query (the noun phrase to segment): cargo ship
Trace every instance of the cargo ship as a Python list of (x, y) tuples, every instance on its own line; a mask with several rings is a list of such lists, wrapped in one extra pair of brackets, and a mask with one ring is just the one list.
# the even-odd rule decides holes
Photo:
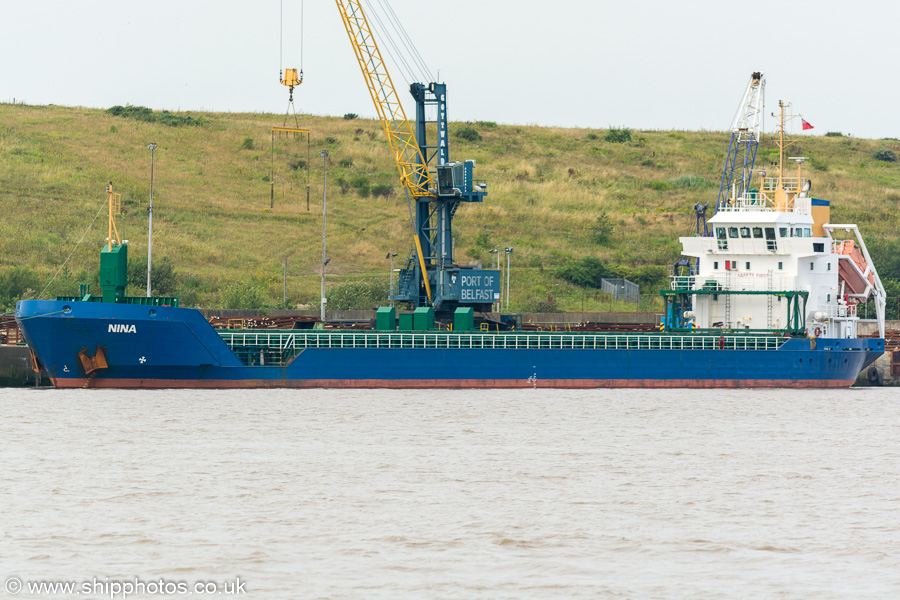
[[(366, 26), (359, 3), (339, 1), (348, 31), (377, 106), (396, 161), (401, 180), (415, 206), (413, 247), (390, 298), (415, 310), (398, 316), (392, 307), (379, 308), (374, 330), (216, 330), (198, 310), (180, 307), (175, 298), (130, 298), (125, 296), (127, 249), (115, 229), (115, 195), (109, 187), (109, 236), (101, 254), (101, 297), (81, 291), (78, 296), (18, 302), (15, 316), (33, 354), (34, 366), (45, 370), (57, 388), (588, 388), (847, 387), (884, 352), (884, 289), (857, 225), (830, 223), (830, 202), (811, 197), (811, 183), (801, 172), (805, 157), (788, 157), (783, 103), (778, 125), (779, 162), (776, 173), (753, 172), (762, 106), (762, 73), (753, 73), (735, 122), (714, 216), (706, 220), (706, 206), (697, 206), (697, 235), (680, 238), (684, 256), (674, 265), (667, 289), (660, 291), (666, 308), (658, 330), (641, 332), (505, 331), (475, 328), (476, 315), (490, 312), (500, 293), (499, 272), (454, 260), (452, 220), (461, 203), (483, 202), (489, 186), (474, 178), (475, 161), (451, 162), (447, 142), (446, 85), (413, 83), (410, 90), (416, 102), (416, 128), (407, 122), (374, 44), (359, 45), (360, 28)], [(874, 301), (880, 337), (859, 338), (857, 306)], [(435, 312), (452, 320), (450, 328), (436, 328)], [(784, 167), (789, 159), (797, 163), (795, 176)], [(437, 121), (426, 121), (426, 114), (437, 114)]]
[[(319, 330), (215, 329), (199, 310), (179, 307), (175, 298), (127, 298), (124, 291), (127, 245), (116, 242), (114, 227), (110, 226), (110, 241), (101, 254), (102, 297), (84, 296), (18, 302), (16, 318), (36, 362), (58, 388), (581, 388), (612, 387), (668, 388), (803, 387), (847, 387), (884, 352), (884, 290), (857, 226), (830, 223), (830, 203), (811, 197), (799, 157), (796, 176), (760, 174), (758, 187), (729, 195), (709, 221), (707, 234), (680, 238), (684, 257), (674, 267), (667, 289), (660, 291), (667, 307), (659, 330), (650, 332), (582, 332), (486, 331), (476, 328), (474, 307), (456, 307), (450, 329), (435, 329), (434, 306), (420, 306), (412, 313), (397, 315), (394, 308), (379, 308), (374, 330)], [(880, 338), (859, 338), (857, 305), (874, 297)], [(851, 232), (854, 239), (835, 238), (837, 231)]]

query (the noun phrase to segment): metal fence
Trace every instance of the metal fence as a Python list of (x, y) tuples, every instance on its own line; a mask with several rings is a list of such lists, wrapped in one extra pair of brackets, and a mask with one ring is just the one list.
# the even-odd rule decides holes
[(617, 300), (622, 300), (630, 302), (638, 302), (640, 295), (640, 290), (639, 285), (626, 279), (620, 278), (603, 278), (601, 281), (601, 290), (611, 295)]

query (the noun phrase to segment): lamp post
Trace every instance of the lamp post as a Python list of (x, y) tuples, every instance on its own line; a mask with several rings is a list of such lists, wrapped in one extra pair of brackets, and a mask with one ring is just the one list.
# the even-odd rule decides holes
[(330, 259), (326, 259), (326, 216), (327, 194), (327, 160), (329, 153), (326, 149), (318, 153), (323, 159), (323, 233), (322, 256), (321, 288), (320, 309), (320, 320), (324, 322), (325, 318), (325, 308), (327, 301), (325, 294), (325, 270)]
[(506, 271), (507, 279), (506, 302), (506, 309), (509, 310), (510, 298), (510, 257), (513, 251), (513, 247), (506, 247), (505, 249), (507, 261), (507, 267)]
[(386, 258), (390, 259), (390, 273), (389, 294), (390, 306), (394, 307), (394, 299), (391, 297), (394, 295), (393, 284), (394, 262), (394, 258), (399, 254), (389, 252), (386, 257)]
[[(491, 257), (491, 270), (495, 269), (499, 270), (500, 268), (499, 249), (488, 249)], [(502, 309), (501, 302), (498, 298), (497, 303), (498, 312)], [(502, 292), (502, 272), (501, 274), (500, 280), (501, 286), (501, 294)], [(494, 302), (492, 300), (492, 312)]]
[[(497, 256), (499, 251), (496, 249), (490, 249), (489, 252), (491, 255), (491, 269), (495, 269), (495, 255), (498, 260), (497, 262), (499, 263), (499, 257)], [(499, 268), (499, 264), (498, 264), (496, 268)]]
[(152, 254), (152, 228), (153, 206), (154, 151), (158, 145), (155, 143), (149, 143), (148, 148), (151, 152), (151, 168), (150, 191), (150, 201), (148, 210), (149, 222), (148, 247), (147, 276), (146, 296), (149, 298), (151, 295), (151, 276)]

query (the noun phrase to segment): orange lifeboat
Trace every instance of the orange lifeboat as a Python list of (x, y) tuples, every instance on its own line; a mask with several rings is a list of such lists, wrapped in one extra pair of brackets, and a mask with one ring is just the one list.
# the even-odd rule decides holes
[(868, 265), (861, 251), (854, 241), (850, 240), (835, 243), (835, 253), (839, 255), (839, 278), (845, 282), (851, 294), (861, 294), (865, 292), (869, 284), (874, 285), (874, 273), (870, 271), (866, 276)]

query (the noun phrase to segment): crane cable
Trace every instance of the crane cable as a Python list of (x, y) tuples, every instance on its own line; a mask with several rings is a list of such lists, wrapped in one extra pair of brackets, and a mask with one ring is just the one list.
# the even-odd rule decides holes
[(398, 47), (394, 39), (383, 22), (379, 14), (369, 2), (366, 2), (369, 13), (377, 24), (382, 38), (388, 42), (384, 47), (386, 53), (393, 63), (400, 71), (402, 77), (408, 86), (415, 77), (414, 73), (405, 59), (403, 54)]
[[(426, 81), (430, 78), (428, 69), (414, 45), (391, 7), (385, 0), (377, 0), (381, 10), (384, 14), (384, 19), (376, 8), (369, 0), (365, 0), (369, 12), (373, 17), (378, 26), (380, 35), (389, 43), (385, 48), (390, 58), (400, 71), (407, 85), (416, 80)], [(412, 61), (413, 65), (406, 59), (408, 55)], [(392, 28), (396, 34), (390, 33)], [(386, 22), (393, 27), (387, 27)]]
[(390, 16), (395, 29), (404, 41), (404, 45), (412, 58), (422, 70), (422, 81), (425, 82), (431, 78), (430, 73), (431, 72), (422, 56), (403, 26), (402, 22), (397, 16), (390, 4), (387, 0), (379, 0), (379, 2), (384, 2), (385, 10)]
[[(283, 79), (283, 0), (281, 0), (280, 5), (279, 47), (279, 79)], [(301, 0), (301, 11), (300, 34), (300, 67), (299, 72), (300, 78), (302, 81), (303, 67), (303, 59), (304, 17), (304, 1)]]

